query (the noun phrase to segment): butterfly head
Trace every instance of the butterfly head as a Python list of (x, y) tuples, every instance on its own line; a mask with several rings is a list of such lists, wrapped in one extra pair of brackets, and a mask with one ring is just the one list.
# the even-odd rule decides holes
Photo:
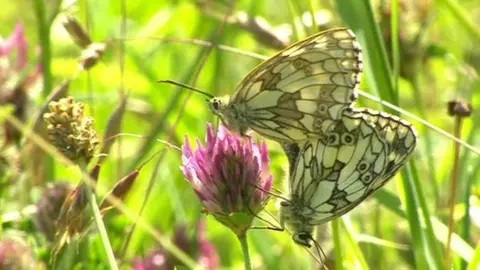
[(225, 96), (221, 97), (214, 97), (208, 100), (210, 108), (215, 115), (219, 116), (223, 124), (230, 130), (238, 133), (243, 136), (245, 136), (249, 128), (248, 117), (245, 115), (247, 114), (245, 105), (230, 102), (230, 96)]
[(209, 106), (212, 111), (215, 115), (222, 116), (227, 108), (229, 103), (230, 97), (228, 96), (225, 96), (221, 97), (215, 97), (211, 98), (208, 100)]
[(310, 248), (312, 243), (313, 239), (311, 232), (303, 231), (305, 232), (297, 232), (293, 234), (292, 238), (295, 243), (305, 247)]
[(312, 235), (313, 231), (313, 226), (308, 223), (308, 217), (301, 214), (301, 207), (293, 201), (282, 201), (280, 204), (280, 223), (294, 233), (293, 234), (292, 238), (294, 242), (302, 246), (311, 247), (313, 239)]

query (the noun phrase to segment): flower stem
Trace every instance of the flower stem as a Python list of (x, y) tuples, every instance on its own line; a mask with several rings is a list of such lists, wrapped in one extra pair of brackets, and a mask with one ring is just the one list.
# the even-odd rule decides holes
[[(113, 250), (109, 241), (107, 232), (104, 224), (102, 218), (96, 198), (94, 192), (92, 192), (91, 185), (87, 185), (87, 195), (91, 209), (92, 210), (95, 223), (100, 235), (102, 243), (105, 249), (110, 267), (110, 269), (114, 270), (118, 270), (118, 268), (113, 251)], [(81, 162), (80, 165), (84, 179), (88, 184), (90, 183), (89, 178), (87, 171), (86, 164), (83, 162)]]
[[(446, 267), (450, 267), (451, 261), (451, 245), (452, 235), (454, 231), (455, 225), (454, 215), (456, 202), (457, 198), (457, 194), (459, 178), (460, 156), (460, 144), (456, 142), (455, 145), (455, 151), (453, 163), (453, 169), (451, 177), (451, 192), (450, 205), (449, 222), (447, 240), (446, 248), (445, 253), (445, 262)], [(457, 116), (455, 119), (455, 129), (454, 133), (457, 138), (461, 138), (462, 118)]]
[(240, 242), (242, 248), (242, 252), (244, 257), (245, 270), (252, 270), (251, 263), (249, 252), (248, 243), (246, 235), (246, 233), (241, 234), (243, 235), (237, 235)]
[(41, 52), (42, 73), (43, 77), (43, 96), (46, 97), (49, 95), (52, 89), (51, 58), (50, 28), (51, 27), (50, 23), (46, 17), (46, 9), (44, 1), (40, 0), (34, 0), (34, 8), (37, 19), (38, 31), (38, 37), (40, 41)]
[[(41, 60), (41, 65), (43, 81), (43, 89), (42, 93), (43, 97), (48, 97), (53, 87), (53, 81), (51, 69), (51, 60), (52, 56), (51, 51), (51, 42), (50, 38), (51, 26), (51, 21), (47, 21), (46, 14), (47, 14), (46, 5), (45, 1), (39, 0), (33, 0), (34, 4), (34, 9), (37, 20), (37, 27), (39, 43), (40, 43), (41, 52), (40, 56)], [(54, 159), (50, 156), (46, 156), (44, 164), (46, 166), (44, 175), (41, 175), (46, 179), (55, 179), (55, 170)], [(53, 22), (53, 16), (52, 19)]]

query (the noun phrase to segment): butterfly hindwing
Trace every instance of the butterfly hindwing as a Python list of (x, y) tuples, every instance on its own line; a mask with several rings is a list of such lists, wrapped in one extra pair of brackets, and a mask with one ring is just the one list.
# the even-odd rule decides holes
[(316, 34), (291, 46), (258, 66), (244, 78), (231, 98), (226, 110), (234, 110), (234, 113), (224, 112), (225, 121), (247, 126), (262, 135), (275, 140), (285, 142), (294, 142), (317, 137), (325, 125), (329, 125), (331, 121), (340, 119), (344, 110), (352, 106), (357, 98), (356, 89), (359, 83), (362, 66), (361, 50), (352, 31), (344, 28), (338, 28)]
[[(327, 132), (325, 137), (315, 140), (309, 140), (296, 144), (299, 150), (296, 158), (290, 157), (288, 159), (296, 164), (289, 166), (294, 169), (290, 174), (289, 190), (291, 195), (291, 201), (310, 225), (317, 225), (331, 220), (344, 214), (356, 206), (372, 193), (386, 183), (406, 162), (414, 149), (416, 142), (416, 132), (408, 123), (394, 116), (369, 110), (350, 110), (349, 112), (345, 112), (343, 118)], [(289, 149), (296, 148), (289, 144)]]
[(367, 109), (360, 109), (354, 111), (364, 115), (368, 121), (372, 123), (379, 134), (380, 137), (384, 138), (389, 148), (389, 160), (381, 179), (379, 180), (377, 185), (381, 186), (389, 179), (394, 176), (397, 171), (404, 165), (412, 153), (417, 143), (417, 132), (408, 122), (390, 114), (380, 112)]

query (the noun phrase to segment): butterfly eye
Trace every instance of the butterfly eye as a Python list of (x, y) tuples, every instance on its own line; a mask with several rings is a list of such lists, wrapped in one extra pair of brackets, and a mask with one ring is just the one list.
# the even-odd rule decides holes
[(299, 238), (303, 240), (307, 240), (310, 239), (310, 235), (307, 233), (300, 233), (298, 236)]
[(301, 233), (296, 233), (293, 237), (294, 241), (298, 244), (308, 247), (311, 247), (310, 240), (311, 242), (312, 236), (311, 237), (310, 233), (304, 232), (299, 232)]
[(345, 134), (342, 134), (341, 140), (342, 144), (347, 145), (351, 145), (355, 143), (355, 139), (354, 139), (353, 135), (352, 135), (348, 133), (343, 133)]
[(212, 104), (212, 108), (215, 110), (218, 110), (220, 106), (220, 104), (219, 100), (215, 99), (214, 99), (211, 104)]
[(280, 204), (282, 206), (288, 206), (291, 204), (289, 202), (285, 201), (281, 201)]

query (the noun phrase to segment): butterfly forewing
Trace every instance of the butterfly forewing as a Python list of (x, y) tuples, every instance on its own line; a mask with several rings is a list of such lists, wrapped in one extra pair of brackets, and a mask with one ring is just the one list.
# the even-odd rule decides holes
[(241, 114), (248, 126), (260, 134), (279, 141), (292, 142), (318, 137), (325, 125), (330, 125), (332, 121), (340, 119), (344, 110), (353, 105), (357, 97), (356, 89), (360, 79), (362, 64), (361, 51), (353, 33), (348, 29), (340, 28), (321, 32), (291, 46), (255, 68), (240, 84), (230, 100), (230, 107), (242, 108), (240, 113), (231, 114), (235, 116)]
[[(326, 222), (344, 214), (360, 203), (368, 196), (387, 182), (405, 163), (411, 155), (416, 144), (416, 133), (412, 126), (405, 121), (390, 115), (369, 110), (353, 110), (344, 113), (342, 118), (326, 133), (325, 137), (315, 140), (308, 140), (301, 143), (285, 144), (284, 149), (296, 149), (297, 157), (289, 157), (289, 161), (295, 162), (291, 167), (289, 186), (292, 204), (309, 225), (316, 225)], [(291, 151), (286, 154), (294, 155), (296, 151)]]

